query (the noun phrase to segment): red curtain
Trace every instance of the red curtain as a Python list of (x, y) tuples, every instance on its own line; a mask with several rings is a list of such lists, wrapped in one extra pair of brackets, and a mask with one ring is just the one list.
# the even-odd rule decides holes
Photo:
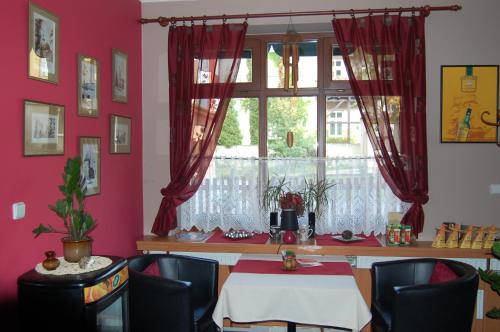
[(415, 235), (423, 231), (424, 217), (423, 206), (428, 200), (428, 174), (427, 167), (425, 77), (425, 41), (424, 26), (425, 20), (423, 16), (415, 16), (389, 15), (382, 15), (342, 19), (334, 19), (333, 27), (348, 74), (352, 90), (357, 100), (363, 122), (374, 151), (375, 157), (382, 175), (396, 196), (405, 202), (413, 203), (401, 222), (412, 226)]
[(161, 190), (163, 197), (152, 229), (153, 233), (162, 236), (167, 235), (169, 231), (177, 226), (176, 207), (192, 197), (202, 182), (211, 160), (219, 138), (226, 112), (235, 84), (247, 28), (247, 23), (241, 24), (228, 24), (209, 26), (205, 24), (197, 26), (171, 26), (169, 31), (168, 52), (169, 84), (170, 157), (170, 168), (171, 182)]

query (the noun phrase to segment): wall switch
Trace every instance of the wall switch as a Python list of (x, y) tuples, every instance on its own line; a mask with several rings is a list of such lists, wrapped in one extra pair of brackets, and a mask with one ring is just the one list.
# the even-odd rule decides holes
[(24, 202), (17, 202), (12, 205), (12, 216), (14, 220), (18, 220), (24, 218), (26, 209), (25, 204)]
[(500, 184), (491, 184), (490, 187), (490, 194), (500, 194)]

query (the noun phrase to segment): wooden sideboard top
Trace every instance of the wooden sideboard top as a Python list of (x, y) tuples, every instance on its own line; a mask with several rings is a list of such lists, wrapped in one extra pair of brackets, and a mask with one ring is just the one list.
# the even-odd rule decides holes
[(389, 246), (375, 247), (337, 246), (316, 246), (314, 240), (307, 244), (297, 244), (291, 245), (276, 243), (256, 244), (228, 243), (223, 244), (182, 242), (173, 237), (145, 236), (136, 241), (137, 249), (143, 251), (175, 251), (198, 252), (239, 253), (274, 254), (278, 253), (282, 250), (290, 249), (300, 254), (323, 255), (321, 254), (335, 255), (358, 256), (378, 256), (401, 257), (430, 257), (453, 258), (491, 258), (490, 249), (451, 249), (445, 248), (439, 249), (431, 247), (431, 241), (418, 241), (410, 246), (398, 247), (387, 247)]

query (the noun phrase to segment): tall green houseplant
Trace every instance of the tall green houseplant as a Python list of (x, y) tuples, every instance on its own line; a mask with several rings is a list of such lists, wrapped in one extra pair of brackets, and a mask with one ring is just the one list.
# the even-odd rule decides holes
[[(66, 163), (62, 176), (63, 180), (63, 184), (59, 186), (59, 190), (63, 194), (63, 198), (56, 201), (55, 205), (49, 205), (49, 209), (53, 211), (62, 219), (64, 228), (57, 228), (50, 225), (41, 224), (32, 231), (35, 235), (35, 238), (44, 233), (59, 233), (68, 235), (63, 240), (63, 245), (65, 242), (80, 242), (91, 241), (87, 235), (96, 228), (96, 223), (92, 216), (85, 211), (85, 205), (84, 205), (86, 189), (85, 181), (81, 176), (81, 158), (78, 156), (73, 159), (69, 158)], [(66, 257), (66, 249), (65, 247), (65, 259)], [(74, 256), (73, 260), (78, 259)], [(88, 254), (88, 251), (84, 252)]]
[[(491, 287), (496, 293), (500, 295), (500, 274), (496, 273), (492, 271), (485, 271), (479, 268), (479, 274), (481, 278), (487, 283), (491, 285)], [(496, 319), (500, 319), (500, 308), (494, 307), (487, 312), (488, 317)], [(495, 241), (492, 250), (492, 254), (498, 259), (500, 259), (500, 241)]]

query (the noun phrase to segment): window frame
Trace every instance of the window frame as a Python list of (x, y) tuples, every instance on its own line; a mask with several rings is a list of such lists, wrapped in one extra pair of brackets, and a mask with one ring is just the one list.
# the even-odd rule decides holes
[(352, 96), (352, 91), (348, 80), (332, 80), (332, 49), (337, 45), (333, 33), (303, 33), (302, 35), (303, 41), (317, 41), (317, 78), (318, 86), (311, 88), (298, 88), (295, 94), (292, 88), (285, 92), (283, 88), (267, 88), (267, 43), (283, 43), (284, 34), (257, 35), (250, 35), (246, 37), (244, 48), (252, 50), (252, 83), (236, 83), (232, 98), (257, 98), (259, 106), (259, 157), (268, 157), (267, 144), (267, 101), (269, 97), (306, 97), (313, 96), (317, 98), (317, 146), (316, 157), (326, 157), (327, 124), (326, 103), (326, 96)]

